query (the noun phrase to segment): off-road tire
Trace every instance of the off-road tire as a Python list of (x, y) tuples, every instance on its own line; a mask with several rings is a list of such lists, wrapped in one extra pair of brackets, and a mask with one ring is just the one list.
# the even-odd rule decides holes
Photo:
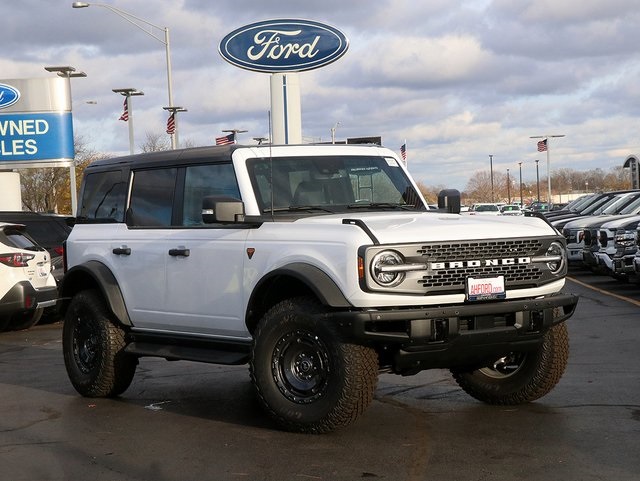
[(302, 297), (283, 301), (271, 308), (260, 321), (255, 333), (250, 366), (251, 379), (261, 403), (272, 418), (284, 429), (295, 432), (319, 434), (351, 424), (364, 412), (371, 402), (376, 388), (378, 375), (378, 354), (370, 348), (342, 341), (326, 310), (314, 298)]
[[(569, 355), (569, 339), (566, 325), (562, 323), (552, 327), (543, 336), (543, 340), (539, 348), (535, 351), (519, 353), (512, 353), (488, 367), (472, 371), (466, 371), (451, 370), (453, 376), (458, 384), (466, 393), (479, 400), (489, 404), (500, 405), (516, 405), (531, 402), (540, 398), (550, 392), (558, 382), (563, 374), (566, 367)], [(498, 367), (502, 362), (502, 368)]]
[(74, 387), (81, 395), (89, 397), (115, 397), (124, 392), (132, 382), (138, 361), (136, 357), (124, 352), (125, 344), (125, 333), (122, 327), (114, 320), (103, 299), (96, 290), (84, 290), (73, 296), (65, 316), (63, 330), (63, 350), (65, 364), (70, 381)]

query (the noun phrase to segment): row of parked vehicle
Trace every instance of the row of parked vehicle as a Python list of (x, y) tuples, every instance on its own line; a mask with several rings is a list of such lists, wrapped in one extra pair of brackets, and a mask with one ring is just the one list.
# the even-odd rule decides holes
[(463, 212), (469, 215), (523, 215), (524, 211), (516, 204), (490, 203), (475, 203), (469, 207), (469, 209)]
[(54, 316), (58, 291), (57, 286), (63, 274), (63, 242), (71, 231), (71, 218), (57, 215), (46, 215), (30, 212), (0, 212), (0, 331), (27, 329), (39, 322), (43, 317)]
[(474, 203), (467, 209), (462, 211), (470, 215), (524, 215), (529, 212), (538, 212), (542, 213), (553, 212), (566, 208), (567, 204), (549, 204), (545, 202), (534, 201), (530, 204), (521, 206), (517, 203)]
[(595, 272), (607, 274), (622, 280), (640, 277), (640, 190), (627, 190), (585, 195), (570, 203), (562, 210), (548, 212), (544, 214), (550, 223), (563, 234), (567, 241), (568, 257), (570, 264), (588, 267)]

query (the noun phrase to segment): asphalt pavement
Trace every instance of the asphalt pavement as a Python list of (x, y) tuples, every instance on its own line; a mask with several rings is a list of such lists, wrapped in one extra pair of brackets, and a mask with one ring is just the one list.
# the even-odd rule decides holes
[(143, 358), (133, 383), (120, 399), (89, 399), (78, 396), (66, 378), (61, 350), (61, 323), (44, 324), (23, 332), (0, 333), (0, 481), (90, 480), (94, 481), (147, 480), (159, 481), (250, 480), (279, 481), (380, 479), (397, 481), (590, 480), (639, 481), (640, 470), (640, 284), (625, 284), (583, 271), (572, 271), (565, 290), (581, 296), (577, 311), (568, 324), (572, 350), (566, 373), (553, 391), (535, 403), (514, 407), (486, 406), (461, 392), (446, 370), (434, 370), (409, 377), (381, 374), (374, 403), (359, 421), (346, 429), (324, 435), (301, 435), (279, 431), (261, 411), (253, 395), (246, 366), (221, 366)]

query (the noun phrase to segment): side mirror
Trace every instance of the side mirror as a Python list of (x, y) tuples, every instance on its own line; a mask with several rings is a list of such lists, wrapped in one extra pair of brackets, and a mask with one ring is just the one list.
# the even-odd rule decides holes
[(461, 196), (459, 191), (455, 189), (445, 189), (440, 191), (438, 195), (438, 208), (448, 213), (454, 213), (459, 214), (461, 211)]
[(233, 197), (225, 196), (208, 196), (203, 198), (202, 207), (202, 219), (205, 224), (216, 223), (228, 223), (243, 222), (245, 213), (243, 202)]

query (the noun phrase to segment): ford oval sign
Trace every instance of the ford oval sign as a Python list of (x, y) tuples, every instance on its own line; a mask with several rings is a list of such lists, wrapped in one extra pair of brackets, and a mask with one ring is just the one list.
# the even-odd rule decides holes
[(229, 63), (245, 69), (269, 73), (305, 71), (321, 67), (339, 59), (348, 50), (348, 40), (343, 33), (331, 26), (309, 20), (279, 19), (254, 23), (235, 30), (224, 37), (219, 46), (219, 53)]
[(0, 83), (0, 109), (6, 108), (14, 104), (19, 100), (20, 96), (20, 92), (13, 87), (5, 84)]

